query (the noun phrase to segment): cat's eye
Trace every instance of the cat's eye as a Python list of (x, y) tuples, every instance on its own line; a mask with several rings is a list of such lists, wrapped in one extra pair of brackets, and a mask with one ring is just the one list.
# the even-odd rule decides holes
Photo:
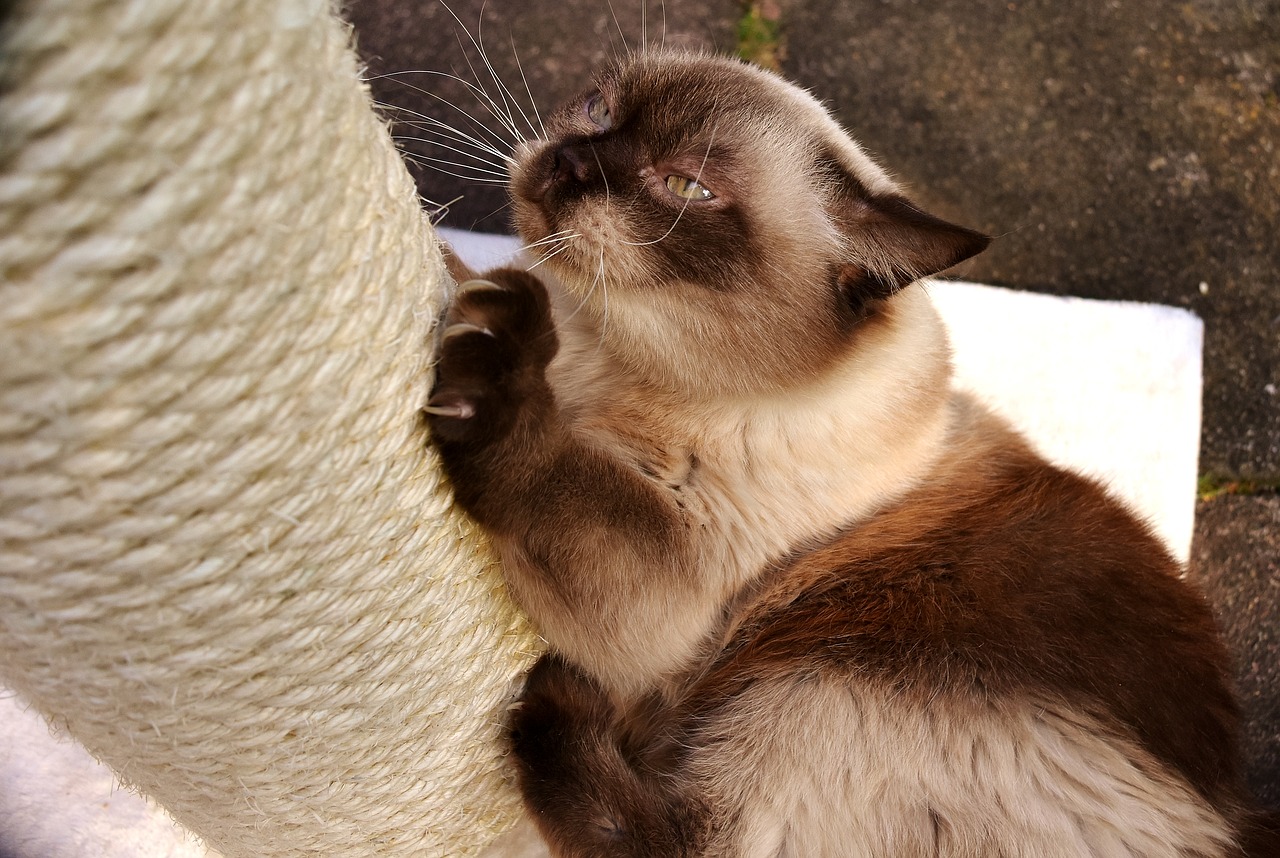
[(585, 112), (588, 119), (600, 130), (608, 130), (611, 126), (612, 119), (610, 110), (604, 98), (600, 93), (596, 93), (588, 99), (585, 105)]
[(699, 182), (691, 178), (677, 175), (670, 175), (665, 180), (666, 186), (673, 194), (684, 199), (695, 201), (703, 201), (713, 199), (716, 195)]

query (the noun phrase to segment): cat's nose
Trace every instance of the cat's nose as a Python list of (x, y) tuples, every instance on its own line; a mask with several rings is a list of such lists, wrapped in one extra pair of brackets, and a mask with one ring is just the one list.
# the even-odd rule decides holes
[(596, 155), (585, 146), (581, 145), (569, 144), (558, 149), (555, 154), (553, 174), (557, 181), (574, 181), (585, 184), (591, 180), (598, 169)]

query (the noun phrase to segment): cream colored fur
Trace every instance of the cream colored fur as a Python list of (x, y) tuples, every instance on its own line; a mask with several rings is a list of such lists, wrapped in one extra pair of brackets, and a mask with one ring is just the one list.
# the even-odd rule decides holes
[(698, 756), (697, 770), (715, 798), (746, 809), (740, 827), (707, 854), (738, 858), (859, 858), (877, 856), (950, 858), (1212, 858), (1230, 854), (1230, 826), (1183, 782), (1142, 750), (1085, 715), (1047, 701), (1013, 699), (987, 704), (953, 698), (933, 700), (888, 693), (883, 685), (809, 684), (795, 682), (758, 688), (745, 695)]
[[(603, 346), (594, 311), (567, 300), (560, 331), (562, 350), (549, 371), (554, 389), (584, 438), (650, 474), (656, 490), (681, 501), (691, 535), (689, 589), (642, 584), (633, 591), (602, 589), (594, 611), (537, 610), (547, 593), (520, 583), (537, 575), (519, 545), (499, 540), (510, 581), (555, 645), (623, 696), (641, 692), (692, 661), (727, 600), (771, 561), (797, 546), (821, 540), (911, 489), (940, 454), (947, 429), (949, 360), (943, 328), (921, 284), (901, 291), (848, 358), (809, 383), (783, 393), (705, 398), (664, 394), (627, 377)], [(610, 569), (611, 584), (625, 577)], [(613, 549), (618, 542), (600, 535)]]

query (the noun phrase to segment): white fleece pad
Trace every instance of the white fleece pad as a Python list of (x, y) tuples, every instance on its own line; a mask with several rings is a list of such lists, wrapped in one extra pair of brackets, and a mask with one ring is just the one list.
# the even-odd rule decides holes
[[(1099, 477), (1149, 520), (1179, 558), (1188, 558), (1192, 533), (1200, 423), (1202, 322), (1186, 311), (1160, 306), (1051, 297), (957, 282), (936, 282), (928, 288), (952, 335), (958, 385), (975, 392), (1012, 421), (1053, 461)], [(0, 854), (4, 858), (193, 858), (207, 854), (140, 797), (113, 789), (113, 776), (77, 745), (53, 739), (41, 720), (11, 699), (0, 700)], [(517, 240), (441, 229), (440, 233), (473, 268), (482, 270), (512, 259), (518, 248)]]

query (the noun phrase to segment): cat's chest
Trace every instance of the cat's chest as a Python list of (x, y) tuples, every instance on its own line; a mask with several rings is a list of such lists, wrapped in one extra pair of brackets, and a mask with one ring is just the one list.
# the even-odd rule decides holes
[(854, 360), (794, 388), (751, 396), (708, 397), (659, 391), (638, 382), (590, 329), (567, 323), (560, 328), (561, 348), (547, 375), (568, 429), (590, 445), (629, 467), (679, 513), (705, 561), (729, 566), (725, 576), (736, 585), (761, 567), (811, 540), (823, 540), (908, 491), (932, 464), (942, 446), (950, 417), (945, 390), (904, 383), (893, 371), (897, 364)]
[(808, 541), (825, 538), (864, 513), (871, 506), (865, 473), (841, 428), (841, 415), (820, 408), (801, 415), (738, 404), (713, 407), (669, 406), (616, 390), (611, 397), (593, 396), (571, 408), (576, 431), (625, 461), (680, 513), (707, 561), (732, 567), (733, 586), (739, 585), (764, 564)]

